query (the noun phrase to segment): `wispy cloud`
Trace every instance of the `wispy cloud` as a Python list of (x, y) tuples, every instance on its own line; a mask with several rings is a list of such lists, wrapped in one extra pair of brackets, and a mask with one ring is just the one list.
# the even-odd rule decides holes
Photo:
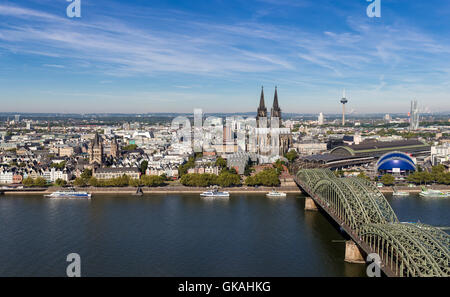
[[(286, 10), (295, 9), (303, 10), (316, 5), (314, 1), (279, 0), (258, 0), (259, 17), (252, 11), (248, 17), (220, 19), (194, 12), (172, 10), (161, 13), (152, 8), (135, 9), (124, 4), (118, 9), (113, 2), (107, 10), (95, 10), (95, 17), (73, 20), (65, 17), (63, 10), (59, 16), (43, 8), (32, 9), (19, 4), (0, 4), (0, 15), (5, 21), (0, 24), (0, 54), (26, 55), (38, 58), (39, 67), (53, 68), (53, 72), (94, 74), (100, 76), (94, 80), (99, 87), (114, 87), (116, 81), (145, 77), (158, 80), (169, 89), (176, 89), (187, 98), (195, 98), (194, 94), (185, 93), (203, 89), (190, 86), (197, 85), (219, 84), (223, 81), (244, 85), (258, 85), (267, 81), (271, 83), (282, 83), (291, 88), (291, 97), (296, 98), (295, 90), (300, 86), (303, 91), (317, 92), (325, 90), (339, 94), (342, 87), (359, 88), (364, 91), (356, 94), (370, 98), (386, 95), (395, 97), (396, 92), (402, 91), (406, 94), (421, 93), (428, 86), (441, 101), (444, 95), (441, 88), (447, 87), (450, 80), (450, 41), (448, 37), (434, 34), (399, 18), (392, 22), (374, 22), (366, 17), (345, 16), (341, 24), (323, 29), (294, 24), (294, 20), (267, 21), (265, 17), (274, 18), (273, 12), (281, 7)], [(176, 94), (161, 92), (151, 98), (175, 98)], [(205, 98), (208, 91), (202, 90), (198, 97)], [(78, 92), (74, 94), (88, 96), (88, 92)], [(93, 92), (92, 98), (102, 97)], [(93, 14), (94, 8), (89, 6), (89, 12)], [(192, 83), (197, 77), (203, 81)], [(69, 92), (61, 93), (74, 98)], [(141, 99), (145, 95), (137, 94)]]

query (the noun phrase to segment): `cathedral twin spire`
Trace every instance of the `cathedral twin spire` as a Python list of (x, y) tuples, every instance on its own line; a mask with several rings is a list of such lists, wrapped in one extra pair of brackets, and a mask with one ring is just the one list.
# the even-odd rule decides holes
[[(277, 87), (275, 87), (275, 90), (274, 99), (270, 115), (272, 117), (278, 117), (281, 121), (281, 110), (279, 106), (278, 100)], [(264, 97), (264, 93), (263, 86), (261, 90), (260, 103), (257, 112), (257, 116), (258, 118), (263, 117), (267, 117), (267, 109), (265, 106)]]

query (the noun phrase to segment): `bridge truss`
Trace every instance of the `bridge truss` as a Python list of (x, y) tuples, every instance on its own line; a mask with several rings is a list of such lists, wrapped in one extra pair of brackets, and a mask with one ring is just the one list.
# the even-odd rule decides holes
[(389, 276), (450, 276), (450, 237), (446, 232), (431, 226), (422, 224), (400, 223), (396, 215), (383, 195), (372, 182), (359, 178), (338, 178), (328, 169), (303, 169), (298, 172), (295, 178), (297, 184), (321, 206), (348, 234), (367, 254), (376, 253), (381, 257), (381, 269)]

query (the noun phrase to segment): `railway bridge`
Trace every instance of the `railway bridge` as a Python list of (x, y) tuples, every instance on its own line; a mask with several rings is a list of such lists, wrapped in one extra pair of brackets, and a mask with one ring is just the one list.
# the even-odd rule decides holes
[(446, 277), (450, 276), (450, 236), (442, 230), (428, 225), (417, 223), (401, 223), (393, 210), (384, 196), (373, 183), (361, 178), (338, 178), (328, 169), (303, 169), (298, 171), (294, 179), (297, 184), (308, 196), (306, 204), (312, 207), (317, 207), (321, 209), (344, 230), (356, 245), (361, 254), (378, 254), (381, 260), (380, 267), (386, 276), (393, 277), (427, 277), (439, 276)]

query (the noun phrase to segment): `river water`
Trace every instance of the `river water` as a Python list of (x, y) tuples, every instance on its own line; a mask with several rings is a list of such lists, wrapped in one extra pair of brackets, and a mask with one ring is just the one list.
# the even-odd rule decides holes
[[(98, 195), (89, 200), (59, 199), (48, 199), (38, 196), (0, 196), (0, 276), (66, 276), (66, 256), (70, 253), (78, 253), (81, 258), (81, 276), (310, 276), (365, 276), (365, 264), (348, 264), (343, 261), (345, 244), (343, 235), (319, 212), (304, 212), (304, 196), (293, 194), (281, 199), (267, 198), (263, 195), (251, 194), (233, 194), (229, 200), (208, 200), (192, 194), (170, 194), (139, 197), (124, 195)], [(416, 196), (394, 198), (387, 196), (389, 201), (401, 221), (415, 221), (441, 226), (450, 226), (450, 199), (423, 199)]]

